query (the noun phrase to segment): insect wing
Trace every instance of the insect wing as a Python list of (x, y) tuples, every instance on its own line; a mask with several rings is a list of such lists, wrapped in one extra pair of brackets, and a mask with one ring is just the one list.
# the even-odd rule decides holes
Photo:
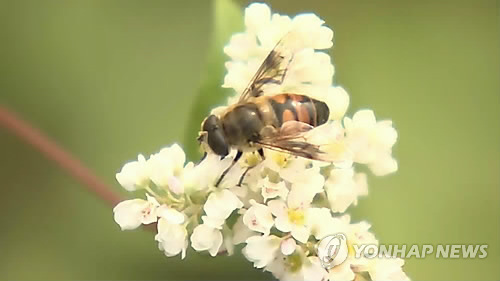
[(313, 129), (314, 127), (306, 123), (298, 121), (292, 120), (284, 123), (283, 124), (280, 128), (278, 132), (278, 137), (281, 138), (288, 138), (286, 139), (298, 138), (302, 136), (307, 132)]
[(313, 129), (312, 125), (297, 121), (287, 121), (278, 129), (274, 129), (271, 134), (269, 129), (263, 136), (262, 140), (258, 141), (257, 143), (268, 149), (279, 151), (306, 158), (316, 160), (331, 162), (331, 160), (325, 152), (321, 151), (320, 146), (308, 142), (307, 139), (306, 133)]
[(313, 160), (316, 160), (328, 162), (333, 162), (327, 154), (320, 150), (319, 146), (303, 141), (297, 140), (281, 140), (272, 143), (264, 142), (258, 142), (261, 146), (268, 149), (282, 152), (301, 157)]
[(244, 101), (252, 97), (257, 97), (263, 95), (263, 87), (268, 84), (272, 84), (281, 85), (285, 78), (289, 66), (293, 58), (296, 48), (294, 47), (294, 43), (297, 38), (297, 32), (290, 31), (281, 39), (269, 53), (262, 63), (244, 91), (240, 97), (239, 102)]

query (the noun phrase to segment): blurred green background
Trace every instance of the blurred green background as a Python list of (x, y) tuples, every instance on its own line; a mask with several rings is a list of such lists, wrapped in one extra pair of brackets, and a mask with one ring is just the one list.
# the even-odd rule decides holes
[[(381, 243), (432, 244), (489, 244), (487, 259), (408, 259), (405, 268), (413, 280), (500, 279), (500, 79), (499, 1), (351, 1), (281, 1), (271, 2), (274, 12), (293, 15), (302, 12), (316, 12), (335, 32), (335, 48), (331, 51), (336, 69), (335, 83), (346, 88), (351, 97), (350, 114), (361, 108), (373, 108), (379, 118), (392, 118), (400, 136), (394, 153), (401, 164), (397, 174), (381, 178), (370, 177), (370, 194), (350, 210), (355, 220), (367, 219)], [(242, 20), (238, 15), (248, 2), (238, 2), (236, 9), (221, 2), (197, 1), (90, 1), (0, 1), (0, 103), (14, 110), (52, 137), (77, 156), (117, 191), (126, 196), (113, 178), (124, 163), (140, 153), (150, 154), (173, 142), (181, 142), (194, 158), (195, 135), (202, 117), (225, 96), (218, 87), (224, 75), (222, 47), (231, 31), (241, 30)], [(159, 251), (151, 233), (146, 231), (121, 232), (113, 221), (111, 208), (86, 190), (34, 150), (4, 130), (0, 129), (0, 171), (2, 203), (0, 207), (0, 279), (38, 280), (43, 279), (67, 280), (140, 279), (186, 280), (191, 279), (270, 279), (270, 275), (254, 269), (241, 255), (213, 258), (191, 252), (185, 260), (167, 258)]]

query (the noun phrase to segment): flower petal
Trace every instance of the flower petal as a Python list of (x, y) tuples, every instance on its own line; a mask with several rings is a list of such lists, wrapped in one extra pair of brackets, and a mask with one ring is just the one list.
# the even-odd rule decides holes
[(208, 250), (211, 256), (216, 256), (222, 244), (223, 240), (222, 233), (217, 229), (209, 226), (205, 224), (200, 224), (194, 229), (190, 239), (191, 239), (191, 244), (193, 248), (197, 251), (203, 251)]
[(122, 230), (130, 230), (134, 229), (138, 227), (142, 224), (149, 224), (157, 221), (156, 211), (156, 207), (152, 203), (142, 199), (133, 199), (131, 200), (126, 200), (119, 203), (113, 208), (115, 222), (120, 226)]

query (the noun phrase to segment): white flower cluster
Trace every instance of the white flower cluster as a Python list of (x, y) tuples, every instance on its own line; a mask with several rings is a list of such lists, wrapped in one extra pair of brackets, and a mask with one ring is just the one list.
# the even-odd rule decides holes
[[(377, 244), (367, 222), (351, 223), (349, 215), (344, 213), (350, 205), (357, 205), (357, 197), (367, 195), (366, 174), (355, 171), (358, 165), (365, 164), (376, 175), (383, 175), (397, 171), (397, 163), (392, 157), (392, 146), (396, 143), (397, 133), (390, 121), (377, 121), (372, 110), (362, 110), (355, 113), (352, 118), (344, 117), (350, 99), (344, 89), (331, 85), (334, 69), (328, 54), (316, 50), (331, 48), (333, 33), (315, 14), (301, 14), (293, 18), (272, 13), (266, 4), (251, 4), (245, 11), (246, 31), (233, 36), (224, 51), (232, 59), (225, 64), (228, 70), (223, 87), (234, 88), (236, 93), (241, 93), (268, 52), (288, 30), (293, 29), (302, 34), (297, 44), (299, 49), (282, 84), (272, 90), (276, 92), (302, 93), (327, 103), (331, 112), (330, 121), (310, 131), (310, 139), (326, 146), (325, 150), (339, 160), (331, 163), (310, 160), (266, 149), (264, 161), (257, 153), (247, 153), (227, 175), (219, 186), (215, 186), (216, 181), (233, 160), (234, 152), (224, 159), (209, 153), (199, 164), (187, 163), (184, 151), (176, 143), (147, 158), (140, 154), (137, 161), (127, 163), (115, 177), (127, 191), (145, 190), (146, 199), (134, 199), (121, 202), (114, 209), (114, 218), (123, 230), (135, 229), (143, 224), (157, 223), (157, 233), (155, 237), (160, 249), (169, 257), (179, 255), (184, 258), (189, 244), (195, 251), (208, 251), (211, 256), (233, 253), (235, 245), (244, 243), (243, 254), (257, 268), (268, 271), (281, 280), (364, 280), (368, 277), (373, 280), (408, 280), (402, 269), (403, 261), (395, 258), (354, 258), (353, 244)], [(318, 254), (321, 250), (318, 243), (323, 237), (336, 233), (345, 233), (349, 247), (346, 261), (328, 270), (322, 267)], [(252, 167), (240, 185), (240, 179), (246, 167)], [(234, 102), (237, 96), (229, 100)]]

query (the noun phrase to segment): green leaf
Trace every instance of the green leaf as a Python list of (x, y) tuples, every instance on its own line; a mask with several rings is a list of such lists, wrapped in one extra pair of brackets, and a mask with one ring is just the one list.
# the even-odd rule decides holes
[(201, 83), (199, 92), (191, 111), (187, 125), (187, 129), (185, 134), (184, 145), (188, 158), (193, 160), (200, 158), (199, 146), (196, 140), (200, 127), (201, 123), (210, 111), (210, 109), (225, 102), (227, 96), (231, 93), (231, 89), (224, 89), (221, 87), (225, 73), (224, 63), (227, 58), (223, 52), (223, 48), (229, 40), (232, 34), (243, 29), (243, 14), (240, 6), (230, 0), (217, 0), (213, 2), (213, 24), (211, 44), (208, 49), (207, 54), (206, 69)]

